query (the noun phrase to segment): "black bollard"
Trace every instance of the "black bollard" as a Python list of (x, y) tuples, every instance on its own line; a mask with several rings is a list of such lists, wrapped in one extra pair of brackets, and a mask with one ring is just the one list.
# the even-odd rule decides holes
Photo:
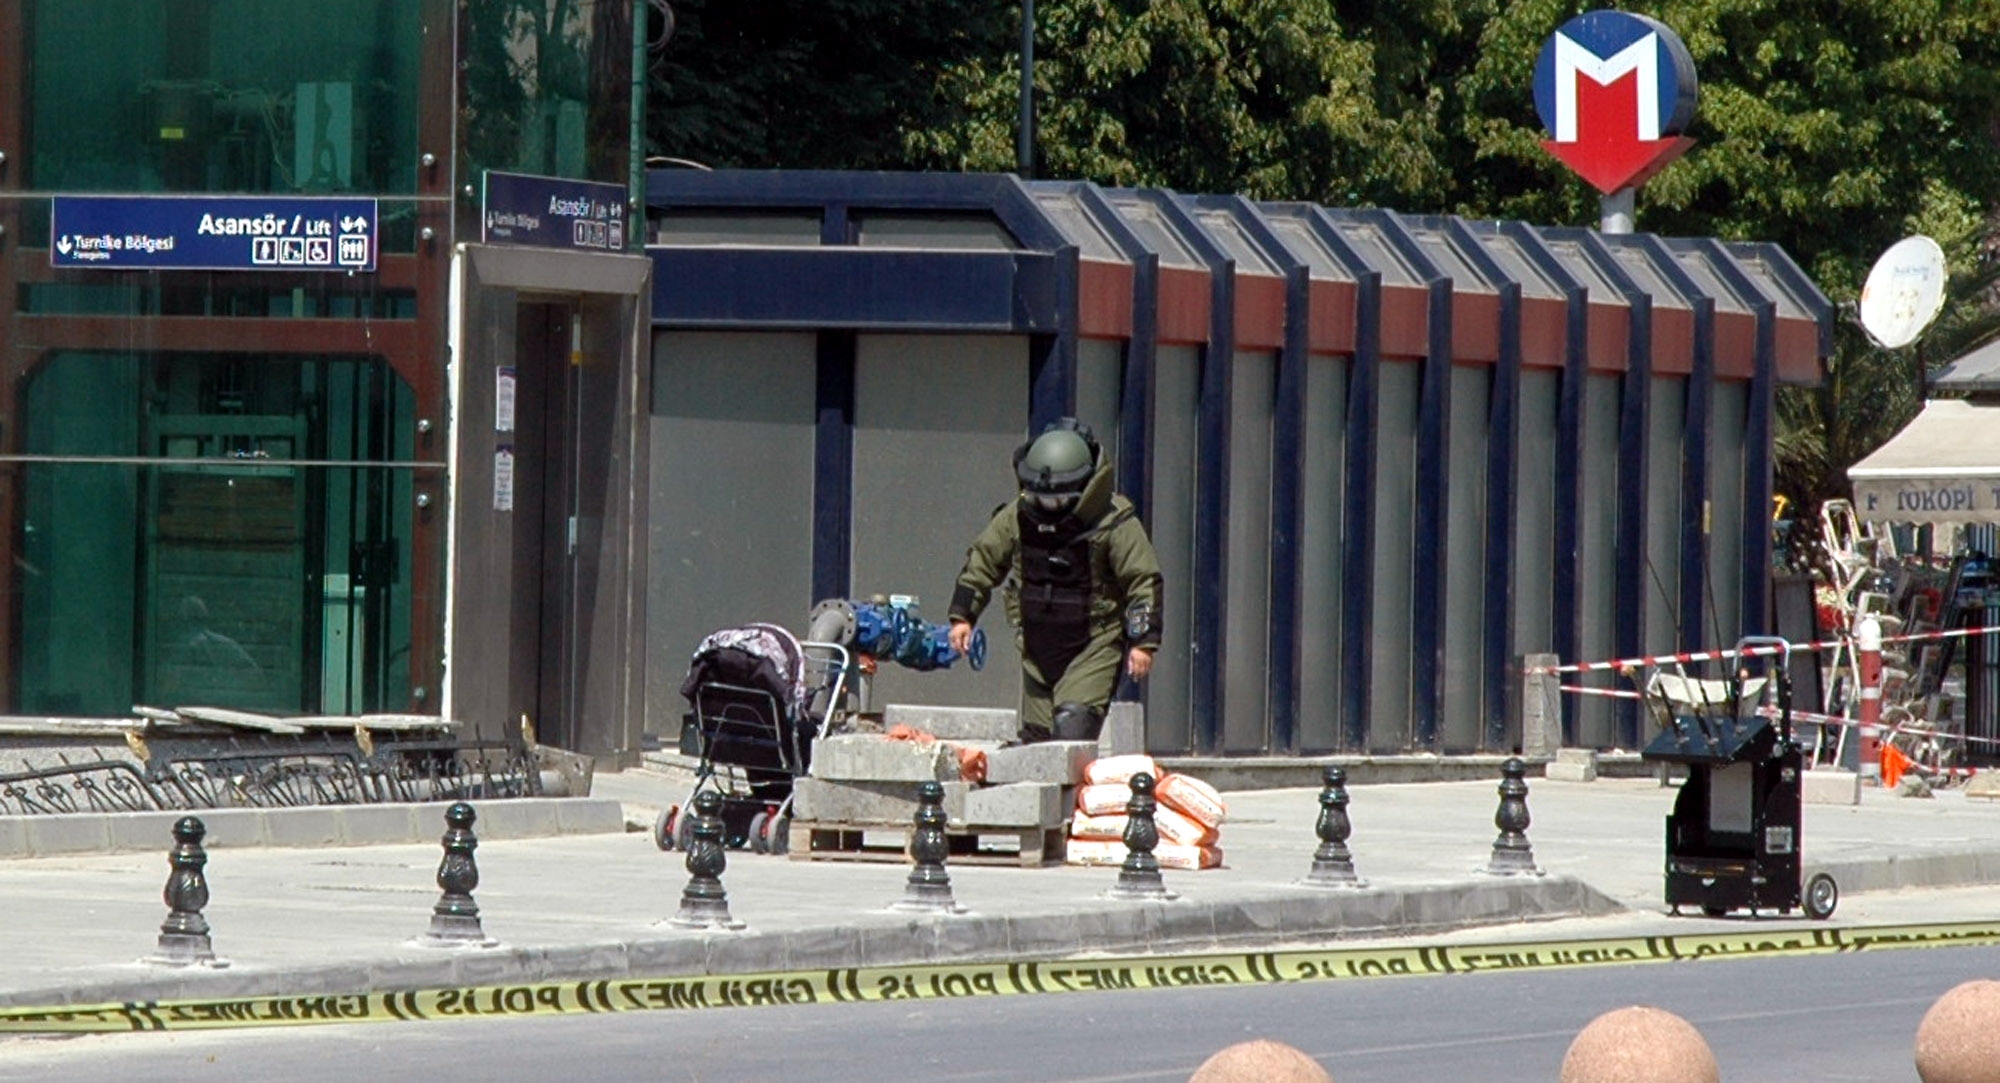
[(733, 920), (728, 909), (725, 890), (719, 878), (727, 866), (723, 843), (725, 826), (720, 817), (722, 798), (715, 790), (702, 790), (693, 800), (693, 818), (690, 833), (691, 838), (685, 863), (691, 878), (684, 889), (679, 912), (668, 923), (677, 927), (733, 930), (744, 928), (743, 923)]
[(944, 791), (941, 784), (930, 781), (920, 784), (918, 791), (918, 803), (909, 850), (914, 865), (908, 877), (903, 897), (890, 905), (892, 910), (956, 914), (966, 912), (954, 900), (945, 863), (949, 848), (945, 830), (949, 819), (943, 808)]
[(176, 966), (199, 965), (222, 967), (228, 964), (217, 958), (212, 947), (209, 925), (201, 912), (210, 899), (204, 872), (207, 856), (202, 844), (207, 829), (198, 817), (186, 816), (177, 821), (172, 830), (176, 844), (169, 857), (171, 870), (162, 895), (170, 912), (160, 928), (156, 953), (146, 962)]
[(441, 840), (444, 852), (435, 878), (442, 894), (434, 906), (428, 932), (418, 940), (427, 946), (493, 946), (496, 942), (484, 934), (472, 892), (479, 882), (479, 876), (473, 854), (478, 844), (472, 828), (477, 816), (472, 805), (462, 801), (451, 804), (444, 813), (447, 829)]
[(1346, 842), (1352, 831), (1347, 809), (1349, 799), (1345, 786), (1346, 776), (1343, 768), (1329, 765), (1323, 773), (1324, 786), (1318, 798), (1321, 809), (1316, 825), (1316, 833), (1320, 841), (1314, 855), (1310, 871), (1299, 883), (1303, 886), (1322, 888), (1365, 888), (1366, 882), (1358, 877)]
[(1519, 757), (1510, 757), (1502, 765), (1503, 780), (1497, 788), (1501, 799), (1493, 821), (1500, 832), (1493, 845), (1490, 860), (1484, 871), (1493, 875), (1543, 874), (1535, 864), (1531, 845), (1525, 833), (1531, 821), (1527, 805), (1528, 786), (1525, 780), (1526, 764)]
[(1121, 867), (1117, 883), (1108, 892), (1109, 898), (1174, 900), (1178, 895), (1166, 888), (1154, 850), (1158, 843), (1158, 833), (1154, 818), (1157, 802), (1153, 795), (1155, 782), (1150, 774), (1141, 772), (1130, 779), (1131, 796), (1127, 809), (1127, 824), (1123, 838), (1128, 850), (1127, 858)]

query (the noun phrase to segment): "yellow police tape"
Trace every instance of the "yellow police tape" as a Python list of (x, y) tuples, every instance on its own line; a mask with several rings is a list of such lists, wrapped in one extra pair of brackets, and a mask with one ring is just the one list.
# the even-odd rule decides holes
[(2000, 945), (2000, 923), (1952, 923), (1865, 928), (1824, 927), (1629, 938), (1316, 949), (1004, 963), (867, 967), (729, 976), (605, 980), (349, 994), (145, 1001), (101, 1005), (0, 1009), (0, 1033), (117, 1032), (695, 1009), (799, 1004), (948, 999), (988, 996), (1335, 980), (1830, 953), (1901, 948)]

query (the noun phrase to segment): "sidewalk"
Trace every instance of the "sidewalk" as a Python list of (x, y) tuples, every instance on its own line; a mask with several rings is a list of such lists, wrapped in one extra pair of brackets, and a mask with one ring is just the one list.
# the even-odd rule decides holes
[[(886, 909), (902, 896), (908, 865), (815, 861), (731, 851), (722, 879), (740, 932), (689, 931), (669, 926), (688, 878), (684, 854), (660, 852), (645, 829), (620, 832), (598, 811), (571, 821), (604, 825), (602, 831), (500, 839), (481, 834), (476, 899), (492, 948), (437, 949), (417, 945), (436, 899), (443, 805), (419, 810), (432, 821), (431, 843), (293, 847), (212, 841), (207, 868), (213, 946), (229, 967), (175, 969), (144, 964), (160, 930), (170, 840), (162, 833), (157, 851), (12, 859), (0, 863), (11, 933), (0, 1007), (211, 997), (266, 996), (1025, 959), (1433, 936), (1475, 927), (1488, 937), (1542, 933), (1560, 919), (1566, 935), (1586, 936), (1595, 921), (1623, 935), (1744, 929), (1746, 919), (1668, 918), (1661, 903), (1664, 823), (1675, 793), (1646, 778), (1570, 783), (1531, 778), (1529, 838), (1544, 876), (1495, 877), (1482, 872), (1496, 835), (1497, 781), (1351, 786), (1351, 848), (1364, 890), (1299, 888), (1315, 848), (1316, 789), (1230, 792), (1224, 869), (1164, 874), (1172, 903), (1105, 899), (1117, 869), (949, 866), (959, 916), (911, 915)], [(1860, 807), (1806, 805), (1803, 845), (1808, 870), (1833, 874), (1843, 895), (1832, 925), (1864, 923), (1918, 908), (1922, 920), (1991, 920), (1998, 916), (1987, 894), (1896, 891), (2000, 883), (2000, 805), (1946, 791), (1927, 801), (1868, 789)], [(687, 780), (646, 769), (598, 775), (590, 802), (621, 801), (629, 825), (650, 824), (652, 810), (685, 799)], [(1809, 924), (1797, 915), (1758, 924), (1775, 928)], [(519, 814), (490, 808), (493, 823)]]

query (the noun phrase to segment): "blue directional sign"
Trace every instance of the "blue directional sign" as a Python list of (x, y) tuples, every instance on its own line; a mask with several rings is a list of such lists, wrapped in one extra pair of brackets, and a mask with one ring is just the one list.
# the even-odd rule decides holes
[(622, 251), (625, 246), (627, 188), (620, 185), (490, 171), (485, 174), (481, 216), (481, 240), (486, 243), (523, 245), (579, 250)]
[(106, 269), (288, 271), (374, 271), (378, 245), (377, 205), (374, 199), (341, 197), (197, 196), (57, 196), (52, 199), (50, 262), (55, 267)]

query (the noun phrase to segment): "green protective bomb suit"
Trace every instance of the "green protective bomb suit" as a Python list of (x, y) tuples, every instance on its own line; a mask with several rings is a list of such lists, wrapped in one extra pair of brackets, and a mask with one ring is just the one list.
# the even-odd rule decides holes
[[(1023, 485), (1019, 498), (1000, 507), (970, 547), (948, 609), (951, 622), (974, 625), (998, 586), (1022, 659), (1024, 693), (1020, 736), (1024, 740), (1095, 738), (1130, 650), (1152, 652), (1160, 645), (1160, 570), (1156, 554), (1130, 500), (1113, 491), (1112, 470), (1086, 426), (1066, 417), (1015, 453), (1016, 471)], [(1088, 710), (1087, 727), (1077, 716)]]

